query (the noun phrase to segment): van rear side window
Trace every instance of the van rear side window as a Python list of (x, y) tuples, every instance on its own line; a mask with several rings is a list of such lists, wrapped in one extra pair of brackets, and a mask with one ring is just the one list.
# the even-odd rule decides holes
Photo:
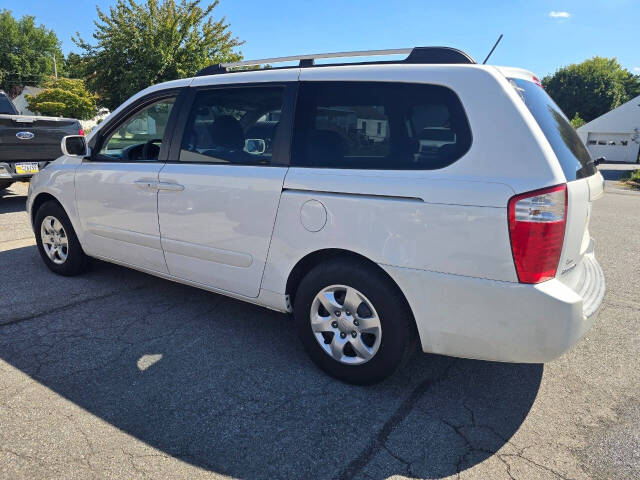
[(511, 79), (518, 92), (540, 127), (550, 144), (561, 166), (567, 181), (588, 177), (596, 173), (597, 169), (584, 144), (564, 114), (542, 87), (524, 79)]
[(292, 166), (326, 168), (406, 170), (425, 170), (443, 168), (455, 162), (469, 150), (471, 143), (471, 132), (461, 102), (452, 90), (441, 86), (420, 84), (371, 82), (302, 82), (298, 99), (293, 144)]

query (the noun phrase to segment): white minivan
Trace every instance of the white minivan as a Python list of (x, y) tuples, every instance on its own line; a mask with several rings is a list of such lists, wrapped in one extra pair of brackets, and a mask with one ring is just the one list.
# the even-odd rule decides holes
[[(348, 382), (364, 384), (379, 381), (394, 372), (418, 340), (424, 352), (508, 362), (546, 362), (565, 352), (590, 328), (604, 296), (605, 284), (588, 229), (592, 202), (603, 194), (603, 179), (573, 128), (533, 74), (524, 70), (476, 64), (464, 51), (441, 47), (421, 47), (416, 49), (309, 55), (207, 67), (195, 77), (152, 86), (129, 99), (85, 139), (76, 135), (63, 140), (63, 155), (32, 179), (27, 205), (40, 253), (48, 268), (61, 275), (75, 275), (85, 270), (90, 256), (292, 314), (295, 327), (312, 360), (329, 374)], [(318, 58), (408, 53), (407, 59), (318, 65)], [(242, 71), (239, 66), (297, 60), (297, 66)]]

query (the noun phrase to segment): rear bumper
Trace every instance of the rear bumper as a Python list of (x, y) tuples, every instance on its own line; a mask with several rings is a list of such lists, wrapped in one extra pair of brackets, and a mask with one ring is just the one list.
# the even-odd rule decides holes
[(511, 362), (537, 363), (550, 361), (570, 349), (589, 329), (597, 316), (605, 291), (604, 274), (591, 252), (584, 256), (584, 275), (578, 287), (572, 288), (556, 278), (536, 285), (504, 282), (388, 266), (383, 266), (404, 292), (413, 311), (419, 333), (423, 351), (466, 358)]
[(40, 171), (51, 161), (25, 161), (23, 162), (0, 162), (0, 181), (4, 180), (21, 181), (28, 181), (35, 173), (24, 174), (20, 174), (16, 173), (15, 167), (15, 163), (38, 163)]

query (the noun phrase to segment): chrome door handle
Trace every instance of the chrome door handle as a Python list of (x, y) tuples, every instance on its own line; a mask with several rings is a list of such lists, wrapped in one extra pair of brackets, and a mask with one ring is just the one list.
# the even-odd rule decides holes
[(137, 180), (133, 183), (139, 188), (149, 190), (157, 190), (158, 188), (158, 182), (153, 180), (149, 180), (141, 179), (142, 180)]
[(167, 191), (183, 191), (185, 187), (182, 185), (177, 183), (169, 182), (158, 182), (157, 184), (157, 188), (158, 190)]

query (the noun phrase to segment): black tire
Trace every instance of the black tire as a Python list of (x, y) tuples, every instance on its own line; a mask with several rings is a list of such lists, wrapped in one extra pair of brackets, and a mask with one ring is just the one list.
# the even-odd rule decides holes
[[(404, 297), (395, 283), (385, 275), (375, 266), (353, 259), (336, 259), (318, 265), (308, 272), (301, 282), (295, 295), (293, 316), (297, 332), (305, 348), (316, 365), (330, 375), (348, 383), (363, 385), (376, 383), (393, 374), (409, 356), (415, 345), (415, 325), (412, 315)], [(315, 296), (326, 288), (333, 285), (344, 285), (355, 289), (361, 293), (370, 301), (378, 316), (382, 334), (377, 352), (369, 360), (356, 365), (343, 363), (335, 359), (323, 349), (312, 329), (310, 315)], [(322, 333), (330, 336), (325, 338), (325, 344), (338, 333)], [(345, 341), (350, 340), (347, 334)]]
[[(34, 229), (38, 250), (44, 262), (50, 270), (57, 274), (65, 276), (71, 276), (78, 275), (86, 271), (89, 265), (89, 258), (84, 252), (68, 217), (63, 208), (56, 201), (47, 201), (40, 206), (35, 215)], [(41, 236), (41, 228), (43, 221), (48, 217), (53, 217), (59, 221), (62, 225), (67, 238), (66, 259), (61, 263), (55, 263), (48, 255), (45, 250)]]

